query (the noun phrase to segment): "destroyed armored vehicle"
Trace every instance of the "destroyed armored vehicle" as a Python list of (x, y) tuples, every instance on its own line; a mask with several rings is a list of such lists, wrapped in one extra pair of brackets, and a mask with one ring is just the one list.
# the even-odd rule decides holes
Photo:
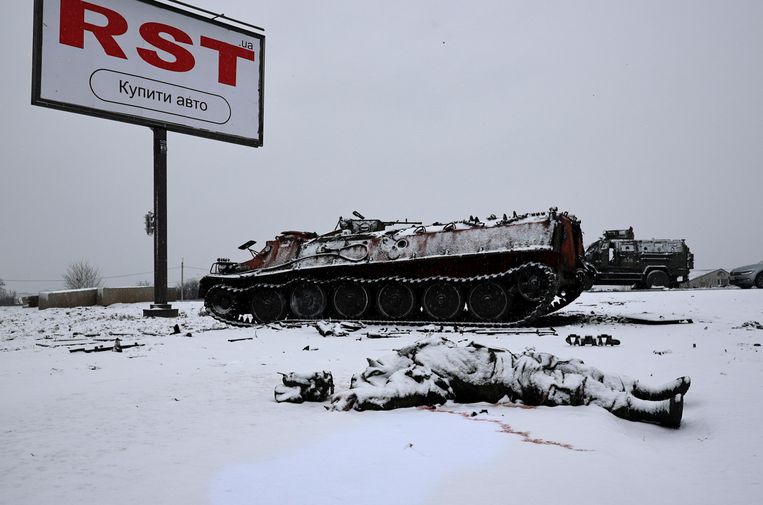
[(662, 239), (636, 240), (632, 228), (625, 230), (606, 230), (601, 238), (589, 246), (586, 251), (586, 260), (596, 269), (594, 284), (621, 285), (631, 285), (638, 288), (665, 287), (677, 287), (681, 281), (687, 280), (689, 272), (694, 266), (694, 257), (683, 239)]
[(548, 212), (498, 217), (492, 215), (483, 222), (472, 216), (468, 220), (423, 226), (416, 222), (367, 219), (355, 211), (355, 219), (340, 218), (335, 230), (322, 235), (301, 231), (285, 231), (258, 251), (252, 250), (253, 240), (243, 244), (239, 249), (251, 251), (252, 259), (239, 263), (220, 258), (200, 281), (200, 293), (211, 316), (230, 324), (246, 325), (283, 320), (329, 318), (347, 320), (438, 321), (483, 321), (525, 324), (571, 302), (592, 284), (592, 269), (584, 262), (581, 224), (574, 216), (552, 209)]

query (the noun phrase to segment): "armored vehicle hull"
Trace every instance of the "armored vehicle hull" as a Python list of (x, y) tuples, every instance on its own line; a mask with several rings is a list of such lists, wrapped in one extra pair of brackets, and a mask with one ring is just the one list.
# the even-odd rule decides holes
[(319, 236), (314, 233), (288, 231), (278, 236), (246, 262), (218, 261), (200, 282), (200, 292), (211, 315), (229, 324), (246, 325), (289, 319), (331, 318), (349, 320), (434, 321), (482, 321), (525, 324), (571, 302), (590, 286), (592, 269), (584, 262), (581, 226), (575, 217), (553, 209), (549, 212), (489, 218), (485, 223), (476, 219), (425, 226), (408, 222), (386, 222), (364, 218), (341, 220), (336, 230)]
[(586, 259), (595, 269), (594, 283), (612, 285), (630, 285), (640, 288), (663, 287), (677, 287), (681, 281), (687, 280), (689, 272), (694, 267), (694, 257), (683, 239), (662, 239), (636, 240), (632, 228), (624, 230), (606, 230), (601, 238), (589, 246), (586, 252)]

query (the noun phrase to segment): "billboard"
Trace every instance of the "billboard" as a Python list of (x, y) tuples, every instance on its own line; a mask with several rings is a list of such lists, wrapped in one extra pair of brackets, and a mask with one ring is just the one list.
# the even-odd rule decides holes
[(47, 107), (148, 126), (257, 147), (263, 144), (264, 35), (151, 0), (35, 0), (32, 104)]

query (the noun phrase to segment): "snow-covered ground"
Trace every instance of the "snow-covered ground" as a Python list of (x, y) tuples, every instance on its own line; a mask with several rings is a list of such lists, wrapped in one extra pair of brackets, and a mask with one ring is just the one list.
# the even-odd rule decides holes
[[(748, 320), (763, 322), (763, 290), (716, 290), (587, 293), (552, 320), (557, 336), (448, 334), (452, 340), (472, 339), (483, 344), (517, 350), (530, 347), (564, 357), (577, 357), (600, 369), (658, 383), (689, 374), (693, 385), (686, 396), (683, 425), (677, 430), (621, 420), (597, 406), (524, 408), (509, 404), (448, 404), (435, 410), (407, 409), (385, 412), (328, 412), (322, 404), (276, 404), (272, 395), (282, 372), (331, 370), (338, 390), (347, 389), (351, 375), (365, 369), (367, 357), (378, 357), (423, 337), (423, 332), (383, 339), (365, 337), (367, 328), (345, 337), (323, 337), (312, 327), (276, 330), (228, 328), (199, 314), (200, 302), (175, 304), (183, 311), (178, 320), (145, 320), (140, 305), (48, 310), (0, 308), (0, 504), (344, 504), (428, 503), (432, 504), (553, 502), (599, 504), (758, 504), (763, 491), (763, 351), (763, 330), (738, 327)], [(693, 318), (693, 324), (654, 326), (619, 323), (605, 316), (646, 313)], [(568, 334), (611, 334), (623, 342), (617, 347), (571, 347), (563, 341)], [(146, 344), (116, 352), (70, 353), (69, 348), (94, 347), (61, 340), (80, 339), (96, 343), (118, 336), (124, 344)], [(176, 322), (183, 332), (170, 335)]]

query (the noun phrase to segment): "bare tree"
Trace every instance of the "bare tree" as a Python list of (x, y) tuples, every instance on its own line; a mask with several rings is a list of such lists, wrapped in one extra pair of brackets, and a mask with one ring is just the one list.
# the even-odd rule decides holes
[(178, 293), (179, 295), (182, 288), (183, 300), (192, 300), (198, 298), (199, 288), (199, 279), (187, 279), (182, 285), (178, 282), (175, 289), (178, 289)]
[(102, 287), (102, 281), (101, 274), (99, 269), (91, 265), (86, 260), (82, 259), (69, 265), (67, 271), (63, 276), (66, 288), (71, 289), (77, 289), (98, 287)]
[(5, 282), (0, 278), (0, 306), (5, 306), (14, 305), (18, 302), (16, 302), (17, 295), (15, 291), (10, 291), (6, 290), (5, 286)]

